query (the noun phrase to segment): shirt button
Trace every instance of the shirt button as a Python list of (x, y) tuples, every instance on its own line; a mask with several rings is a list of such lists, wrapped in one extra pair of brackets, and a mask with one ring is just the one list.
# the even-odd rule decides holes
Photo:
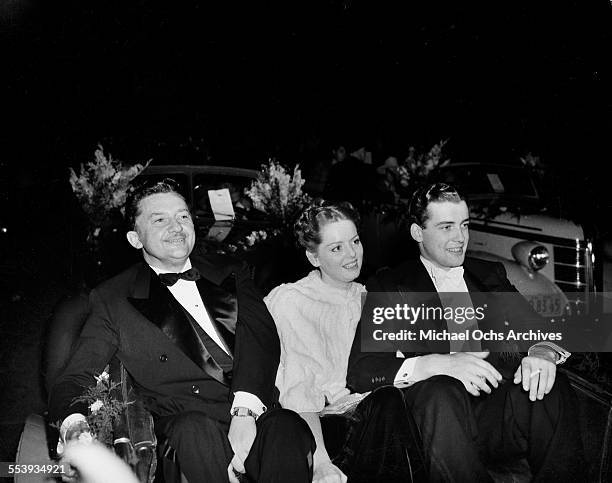
[(191, 389), (192, 394), (196, 394), (196, 395), (200, 393), (200, 389), (198, 385), (193, 385), (192, 384)]
[(167, 362), (168, 358), (166, 354), (163, 354), (159, 356), (159, 361), (163, 363), (166, 362)]

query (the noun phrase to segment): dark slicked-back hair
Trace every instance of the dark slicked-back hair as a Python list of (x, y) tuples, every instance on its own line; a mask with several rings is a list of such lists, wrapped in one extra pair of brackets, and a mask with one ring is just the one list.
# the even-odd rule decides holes
[(162, 180), (146, 180), (135, 187), (133, 191), (129, 193), (126, 201), (125, 210), (125, 218), (127, 229), (131, 230), (135, 229), (135, 221), (140, 213), (140, 202), (147, 197), (155, 194), (164, 193), (174, 193), (185, 201), (185, 199), (179, 191), (179, 187), (175, 180), (167, 177)]
[(317, 247), (321, 242), (321, 231), (323, 226), (329, 223), (342, 220), (348, 220), (353, 222), (357, 228), (360, 220), (359, 214), (349, 202), (331, 202), (320, 199), (316, 199), (303, 211), (297, 220), (294, 225), (294, 231), (298, 244), (302, 247), (311, 252), (315, 252)]
[(429, 204), (435, 202), (451, 202), (458, 203), (466, 200), (465, 196), (458, 191), (455, 187), (446, 183), (439, 182), (431, 184), (425, 185), (415, 191), (412, 197), (409, 207), (409, 215), (410, 223), (415, 223), (423, 228), (428, 218), (428, 213), (427, 209)]

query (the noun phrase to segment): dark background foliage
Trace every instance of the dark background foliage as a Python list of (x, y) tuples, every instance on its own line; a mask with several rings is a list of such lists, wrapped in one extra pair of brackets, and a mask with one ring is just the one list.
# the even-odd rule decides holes
[(448, 148), (454, 160), (511, 160), (531, 150), (550, 164), (571, 166), (587, 162), (593, 170), (610, 154), (603, 142), (610, 127), (609, 61), (611, 6), (607, 0), (577, 1), (460, 2), (442, 1), (414, 2), (334, 1), (202, 2), (187, 0), (178, 4), (148, 0), (130, 1), (71, 1), (43, 2), (12, 0), (0, 9), (2, 74), (3, 163), (32, 168), (73, 165), (89, 158), (99, 141), (120, 158), (177, 161), (255, 164), (271, 154), (302, 160), (328, 152), (328, 144), (340, 140), (354, 146), (365, 144), (382, 155), (388, 152), (404, 153), (408, 145), (428, 146), (443, 138), (451, 138)]

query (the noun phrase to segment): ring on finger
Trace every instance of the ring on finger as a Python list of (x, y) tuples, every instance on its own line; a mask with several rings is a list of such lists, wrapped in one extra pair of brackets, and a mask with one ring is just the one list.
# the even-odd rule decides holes
[(529, 378), (531, 379), (535, 377), (535, 376), (539, 376), (539, 375), (542, 371), (542, 369), (537, 369), (530, 374)]

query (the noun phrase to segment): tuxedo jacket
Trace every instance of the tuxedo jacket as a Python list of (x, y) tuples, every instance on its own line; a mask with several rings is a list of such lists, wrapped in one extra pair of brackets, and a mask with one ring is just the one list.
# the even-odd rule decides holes
[[(366, 286), (368, 294), (378, 293), (374, 302), (374, 297), (367, 295), (363, 311), (363, 315), (357, 329), (350, 354), (347, 378), (347, 385), (353, 392), (365, 392), (379, 386), (392, 384), (405, 358), (397, 358), (395, 350), (387, 352), (366, 352), (362, 350), (362, 326), (366, 327), (370, 322), (364, 320), (371, 312), (371, 305), (381, 303), (380, 293), (401, 294), (401, 299), (407, 303), (417, 307), (424, 302), (430, 306), (442, 306), (433, 282), (423, 263), (418, 259), (407, 261), (393, 269), (384, 268), (369, 279)], [(504, 266), (500, 263), (466, 258), (464, 264), (464, 278), (474, 307), (487, 303), (486, 317), (478, 323), (478, 329), (500, 331), (510, 328), (540, 327), (543, 322), (542, 318), (534, 311), (526, 300), (520, 296), (512, 298), (512, 306), (508, 306), (508, 297), (496, 297), (496, 293), (518, 293), (516, 289), (508, 280)], [(523, 342), (482, 342), (482, 347), (492, 351), (487, 359), (506, 377), (514, 371), (521, 358), (517, 351), (525, 351), (533, 343)], [(407, 357), (436, 353), (450, 353), (450, 345), (448, 341), (428, 341), (414, 343), (412, 352), (400, 351)], [(448, 329), (444, 320), (426, 321), (419, 328), (443, 330)], [(397, 297), (393, 300), (393, 306), (398, 301)]]
[(245, 391), (256, 395), (268, 408), (273, 404), (275, 378), (279, 361), (280, 345), (275, 325), (261, 297), (250, 280), (248, 269), (240, 264), (227, 264), (226, 259), (199, 258), (192, 256), (191, 262), (203, 275), (196, 283), (207, 311), (221, 338), (234, 355), (232, 374), (224, 373), (216, 364), (196, 334), (196, 323), (161, 282), (153, 270), (143, 261), (93, 289), (90, 295), (90, 313), (83, 327), (76, 349), (67, 366), (50, 392), (50, 416), (52, 421), (62, 420), (70, 413), (83, 412), (87, 409), (70, 403), (84, 392), (84, 388), (95, 384), (94, 375), (99, 375), (114, 356), (120, 360), (133, 379), (148, 408), (157, 416), (166, 416), (188, 411), (200, 411), (219, 421), (228, 421), (234, 391)]

